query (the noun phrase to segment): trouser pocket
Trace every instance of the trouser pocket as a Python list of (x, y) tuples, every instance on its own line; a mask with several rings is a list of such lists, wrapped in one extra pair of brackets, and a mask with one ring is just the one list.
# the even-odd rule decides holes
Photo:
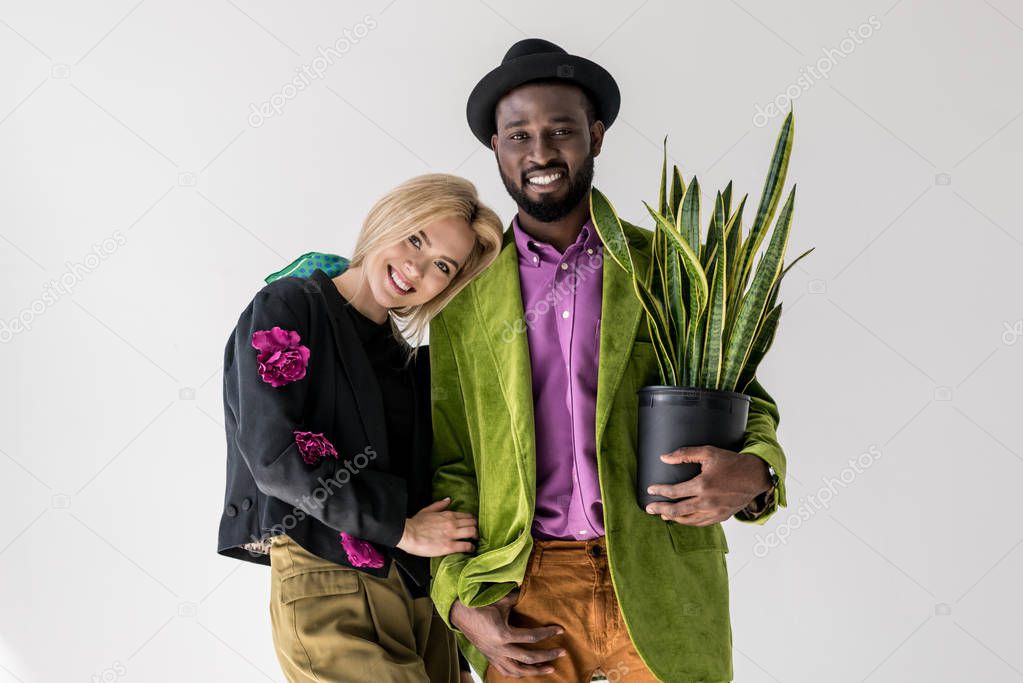
[[(430, 680), (424, 660), (425, 648), (419, 641), (430, 634), (428, 622), (424, 629), (418, 622), (431, 617), (431, 611), (416, 610), (392, 564), (391, 575), (383, 579), (338, 565), (312, 567), (299, 561), (294, 565), (307, 567), (299, 571), (275, 573), (271, 590), (271, 612), (274, 642), (279, 662), (289, 681), (332, 683), (336, 682), (367, 683), (426, 683)], [(442, 674), (434, 680), (447, 680)]]

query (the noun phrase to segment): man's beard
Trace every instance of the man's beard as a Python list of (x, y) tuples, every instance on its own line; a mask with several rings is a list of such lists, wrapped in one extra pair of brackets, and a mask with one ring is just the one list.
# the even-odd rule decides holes
[[(565, 166), (551, 168), (564, 172), (569, 182), (568, 190), (563, 199), (543, 199), (536, 201), (529, 198), (524, 188), (528, 183), (523, 174), (519, 187), (499, 167), (499, 171), (506, 190), (522, 211), (541, 222), (555, 222), (567, 216), (587, 195), (591, 187), (594, 170), (594, 156), (592, 152), (585, 160), (573, 179)], [(529, 173), (539, 169), (530, 169)]]

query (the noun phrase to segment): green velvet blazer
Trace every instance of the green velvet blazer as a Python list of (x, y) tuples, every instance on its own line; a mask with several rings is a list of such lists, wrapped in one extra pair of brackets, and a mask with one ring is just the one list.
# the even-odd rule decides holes
[[(433, 420), (433, 498), (452, 497), (451, 509), (470, 512), (478, 516), (480, 539), (477, 553), (450, 555), (432, 560), (431, 596), (445, 621), (456, 598), (471, 608), (495, 603), (522, 582), (533, 542), (531, 532), (536, 494), (534, 422), (529, 351), (524, 327), (516, 245), (509, 227), (498, 260), (460, 293), (431, 324), (430, 341)], [(639, 303), (626, 273), (609, 258), (603, 265), (602, 315), (596, 408), (596, 441), (607, 550), (613, 584), (630, 637), (649, 669), (663, 681), (732, 681), (732, 658), (725, 534), (720, 524), (700, 528), (668, 522), (639, 508), (635, 495), (638, 388), (660, 382), (656, 359)], [(772, 398), (755, 380), (744, 392), (752, 397), (743, 450), (771, 464), (781, 480), (768, 507), (756, 517), (737, 513), (739, 520), (762, 523), (785, 501), (785, 456), (775, 436), (780, 414)], [(625, 223), (625, 230), (640, 270), (649, 264), (652, 232)], [(487, 667), (486, 658), (456, 631), (461, 649), (481, 676)]]

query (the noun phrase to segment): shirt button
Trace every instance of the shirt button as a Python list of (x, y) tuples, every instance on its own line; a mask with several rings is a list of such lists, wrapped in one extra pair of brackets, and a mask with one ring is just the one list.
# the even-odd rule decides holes
[(569, 318), (570, 314), (569, 311), (566, 310), (562, 312), (562, 318), (566, 319)]
[(591, 248), (588, 248), (587, 250), (587, 254), (592, 255), (594, 252), (595, 251)]
[(587, 530), (583, 529), (585, 530), (580, 530), (578, 533), (581, 535), (585, 535), (587, 534)]
[(568, 265), (567, 263), (562, 263), (560, 267), (561, 267), (562, 270), (567, 270), (569, 266)]
[(538, 256), (534, 256), (533, 258), (534, 262), (538, 262), (539, 261), (539, 257)]

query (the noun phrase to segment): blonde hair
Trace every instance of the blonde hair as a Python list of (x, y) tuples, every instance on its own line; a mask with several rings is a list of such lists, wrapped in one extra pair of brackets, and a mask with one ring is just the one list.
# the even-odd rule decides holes
[(497, 258), (503, 242), (503, 225), (494, 211), (480, 202), (475, 186), (470, 181), (455, 175), (435, 173), (413, 177), (385, 194), (371, 208), (364, 222), (350, 261), (350, 266), (361, 266), (370, 253), (399, 243), (420, 230), (428, 223), (445, 218), (455, 217), (464, 219), (476, 236), (474, 245), (461, 267), (444, 290), (427, 302), (414, 306), (390, 309), (392, 327), (398, 337), (412, 336), (408, 359), (413, 358), (426, 333), (429, 322), (470, 282)]

